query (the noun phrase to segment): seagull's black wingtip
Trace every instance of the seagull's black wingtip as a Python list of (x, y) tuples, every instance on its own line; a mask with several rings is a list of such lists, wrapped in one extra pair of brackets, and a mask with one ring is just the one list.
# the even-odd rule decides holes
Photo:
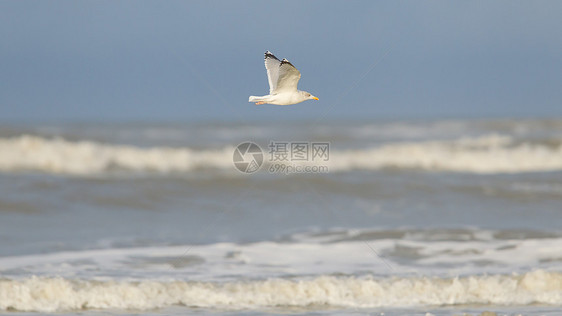
[(277, 60), (279, 59), (275, 56), (268, 50), (269, 51), (266, 51), (264, 55), (265, 55), (265, 59), (269, 58), (273, 58)]
[(297, 68), (292, 64), (288, 61), (288, 60), (284, 58), (281, 62), (280, 66), (284, 65), (282, 64), (287, 64), (291, 66)]

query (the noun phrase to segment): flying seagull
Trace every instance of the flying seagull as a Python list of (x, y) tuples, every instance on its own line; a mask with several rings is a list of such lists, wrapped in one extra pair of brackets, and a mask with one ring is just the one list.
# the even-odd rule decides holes
[(296, 104), (307, 100), (320, 100), (308, 92), (297, 90), (298, 82), (301, 76), (300, 72), (286, 59), (280, 61), (269, 51), (265, 51), (265, 65), (267, 72), (270, 91), (269, 95), (261, 96), (249, 96), (249, 102), (255, 102), (257, 106), (263, 104), (286, 105)]

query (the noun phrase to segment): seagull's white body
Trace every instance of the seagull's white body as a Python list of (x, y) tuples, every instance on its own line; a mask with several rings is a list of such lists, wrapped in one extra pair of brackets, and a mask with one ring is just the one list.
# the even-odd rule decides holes
[(270, 91), (270, 95), (260, 96), (250, 96), (249, 101), (258, 104), (290, 105), (299, 103), (308, 100), (318, 100), (318, 98), (305, 91), (297, 90), (298, 82), (301, 76), (300, 72), (286, 59), (279, 61), (271, 52), (267, 51), (265, 54), (265, 65), (267, 72)]

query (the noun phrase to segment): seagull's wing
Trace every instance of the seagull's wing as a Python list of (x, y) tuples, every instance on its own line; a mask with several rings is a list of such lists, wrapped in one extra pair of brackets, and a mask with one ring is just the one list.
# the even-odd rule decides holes
[(279, 69), (279, 75), (275, 91), (276, 93), (288, 91), (286, 92), (292, 92), (297, 90), (298, 81), (300, 80), (301, 74), (287, 59), (283, 59), (280, 64)]
[(279, 70), (281, 63), (270, 51), (266, 51), (265, 54), (265, 67), (267, 71), (268, 80), (270, 89), (270, 94), (274, 94), (273, 93), (276, 89), (277, 84), (279, 75)]

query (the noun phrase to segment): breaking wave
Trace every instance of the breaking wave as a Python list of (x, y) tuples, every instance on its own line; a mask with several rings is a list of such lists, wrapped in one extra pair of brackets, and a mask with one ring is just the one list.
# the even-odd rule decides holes
[[(511, 173), (553, 171), (562, 170), (562, 142), (556, 144), (526, 143), (517, 143), (510, 137), (498, 135), (489, 135), (481, 137), (451, 140), (389, 143), (372, 148), (340, 151), (331, 148), (329, 160), (320, 163), (329, 167), (330, 171), (396, 169), (408, 169), (476, 173)], [(116, 145), (85, 141), (72, 142), (59, 138), (46, 138), (35, 136), (24, 135), (11, 138), (0, 138), (0, 171), (7, 172), (30, 171), (58, 174), (81, 175), (103, 174), (117, 170), (126, 171), (167, 173), (174, 172), (187, 172), (204, 169), (218, 169), (234, 171), (232, 158), (234, 147), (230, 146), (217, 149), (198, 150), (189, 148), (157, 147), (144, 148), (126, 145)]]
[(58, 174), (85, 175), (104, 173), (114, 170), (122, 170), (156, 172), (187, 172), (192, 170), (208, 168), (232, 168), (232, 154), (235, 147), (216, 150), (195, 150), (187, 148), (154, 147), (146, 148), (123, 145), (114, 145), (104, 144), (88, 141), (71, 142), (60, 138), (49, 139), (35, 136), (24, 135), (19, 137), (4, 139), (0, 139), (0, 170), (7, 172), (14, 171), (35, 171)]
[(524, 143), (516, 144), (511, 137), (496, 135), (488, 135), (475, 138), (465, 138), (449, 141), (434, 141), (399, 143), (392, 143), (371, 149), (348, 151), (334, 154), (330, 167), (333, 170), (372, 169), (392, 168), (401, 169), (417, 169), (435, 171), (445, 171), (490, 174), (551, 171), (562, 170), (562, 143), (552, 146), (535, 143)]
[(128, 309), (143, 310), (180, 305), (194, 307), (213, 307), (233, 310), (269, 307), (303, 307), (310, 306), (343, 307), (396, 307), (435, 305), (513, 305), (517, 306), (535, 304), (562, 305), (562, 273), (537, 270), (519, 275), (497, 275), (441, 278), (416, 277), (379, 279), (369, 276), (365, 277), (321, 276), (309, 279), (273, 279), (253, 281), (235, 281), (222, 283), (178, 281), (108, 281), (78, 280), (59, 278), (32, 277), (19, 280), (0, 280), (0, 310), (9, 310), (47, 312), (86, 309)]

